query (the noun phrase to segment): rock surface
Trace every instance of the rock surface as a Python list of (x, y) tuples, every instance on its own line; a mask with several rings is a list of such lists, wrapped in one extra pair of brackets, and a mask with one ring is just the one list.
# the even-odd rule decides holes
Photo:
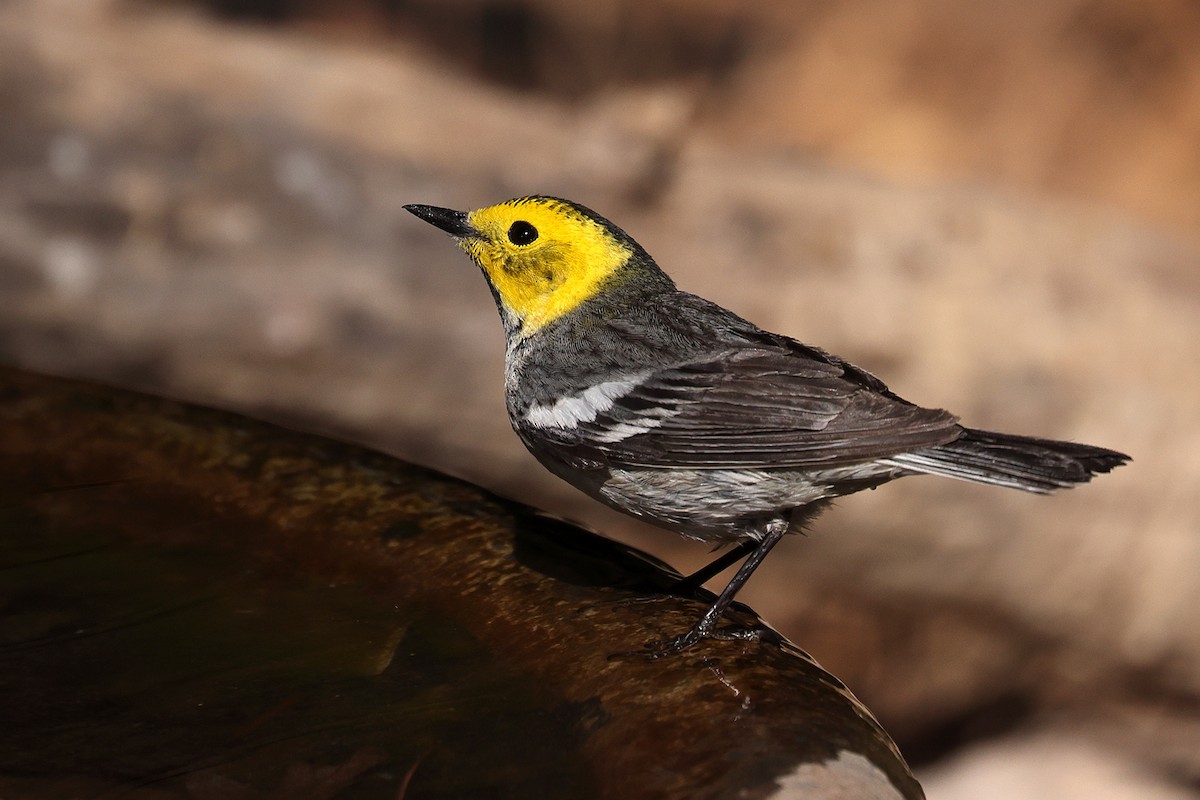
[(733, 623), (760, 635), (755, 641), (704, 641), (675, 658), (648, 660), (641, 644), (690, 626), (713, 596), (681, 597), (669, 592), (678, 577), (643, 554), (466, 484), (370, 451), (212, 411), (116, 390), (0, 370), (0, 643), (0, 705), (7, 711), (0, 753), (0, 796), (46, 798), (114, 793), (129, 797), (415, 797), (796, 798), (915, 800), (925, 797), (889, 737), (841, 682), (742, 608)]

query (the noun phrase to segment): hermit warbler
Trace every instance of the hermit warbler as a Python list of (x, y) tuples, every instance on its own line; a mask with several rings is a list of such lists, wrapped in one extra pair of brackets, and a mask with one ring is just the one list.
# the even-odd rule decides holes
[(1125, 454), (1087, 445), (982, 431), (961, 426), (948, 411), (920, 407), (901, 399), (870, 373), (814, 347), (763, 330), (718, 305), (678, 289), (644, 249), (619, 227), (576, 202), (530, 195), (467, 213), (424, 205), (405, 205), (409, 212), (450, 234), (480, 267), (498, 306), (506, 336), (505, 399), (512, 426), (531, 453), (549, 470), (591, 496), (619, 510), (697, 540), (736, 547), (687, 580), (694, 587), (746, 556), (744, 564), (693, 628), (671, 639), (647, 645), (652, 656), (677, 652), (716, 632), (716, 623), (742, 585), (785, 533), (797, 530), (833, 499), (910, 474), (933, 474), (1044, 494), (1079, 483), (1128, 461)]

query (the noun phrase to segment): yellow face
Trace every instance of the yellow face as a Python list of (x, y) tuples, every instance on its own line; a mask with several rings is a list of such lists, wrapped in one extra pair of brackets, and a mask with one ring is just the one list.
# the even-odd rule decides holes
[(466, 220), (477, 234), (460, 238), (460, 244), (483, 270), (494, 288), (504, 313), (519, 323), (520, 335), (525, 337), (574, 309), (594, 295), (604, 281), (626, 263), (632, 254), (631, 249), (602, 226), (569, 205), (555, 199), (536, 197), (513, 200), (467, 213)]

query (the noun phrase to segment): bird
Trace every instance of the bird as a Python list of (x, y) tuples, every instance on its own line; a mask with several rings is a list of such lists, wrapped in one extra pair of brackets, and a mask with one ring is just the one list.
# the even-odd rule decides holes
[(899, 397), (871, 373), (819, 348), (761, 328), (713, 302), (681, 290), (629, 234), (584, 205), (554, 196), (532, 194), (468, 212), (421, 204), (405, 204), (404, 209), (450, 235), (481, 270), (498, 309), (505, 335), (504, 399), (512, 427), (531, 454), (552, 473), (609, 507), (727, 552), (680, 583), (694, 589), (740, 560), (738, 571), (694, 625), (676, 636), (646, 643), (644, 651), (655, 658), (679, 653), (708, 637), (737, 638), (737, 631), (722, 632), (717, 625), (739, 590), (785, 534), (800, 531), (835, 498), (877, 486), (900, 477), (927, 474), (1045, 494), (1081, 483), (1129, 461), (1128, 455), (1102, 447), (968, 428), (946, 410), (922, 407)]

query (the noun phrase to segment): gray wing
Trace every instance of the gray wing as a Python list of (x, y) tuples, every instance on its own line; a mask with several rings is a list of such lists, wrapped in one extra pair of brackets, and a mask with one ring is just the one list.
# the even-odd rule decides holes
[(687, 363), (631, 376), (611, 400), (611, 406), (565, 429), (548, 428), (539, 432), (555, 445), (561, 458), (578, 467), (616, 466), (650, 468), (818, 468), (864, 462), (953, 441), (962, 431), (947, 411), (921, 408), (898, 398), (873, 376), (845, 362), (780, 336), (766, 346), (730, 349), (698, 358)]

